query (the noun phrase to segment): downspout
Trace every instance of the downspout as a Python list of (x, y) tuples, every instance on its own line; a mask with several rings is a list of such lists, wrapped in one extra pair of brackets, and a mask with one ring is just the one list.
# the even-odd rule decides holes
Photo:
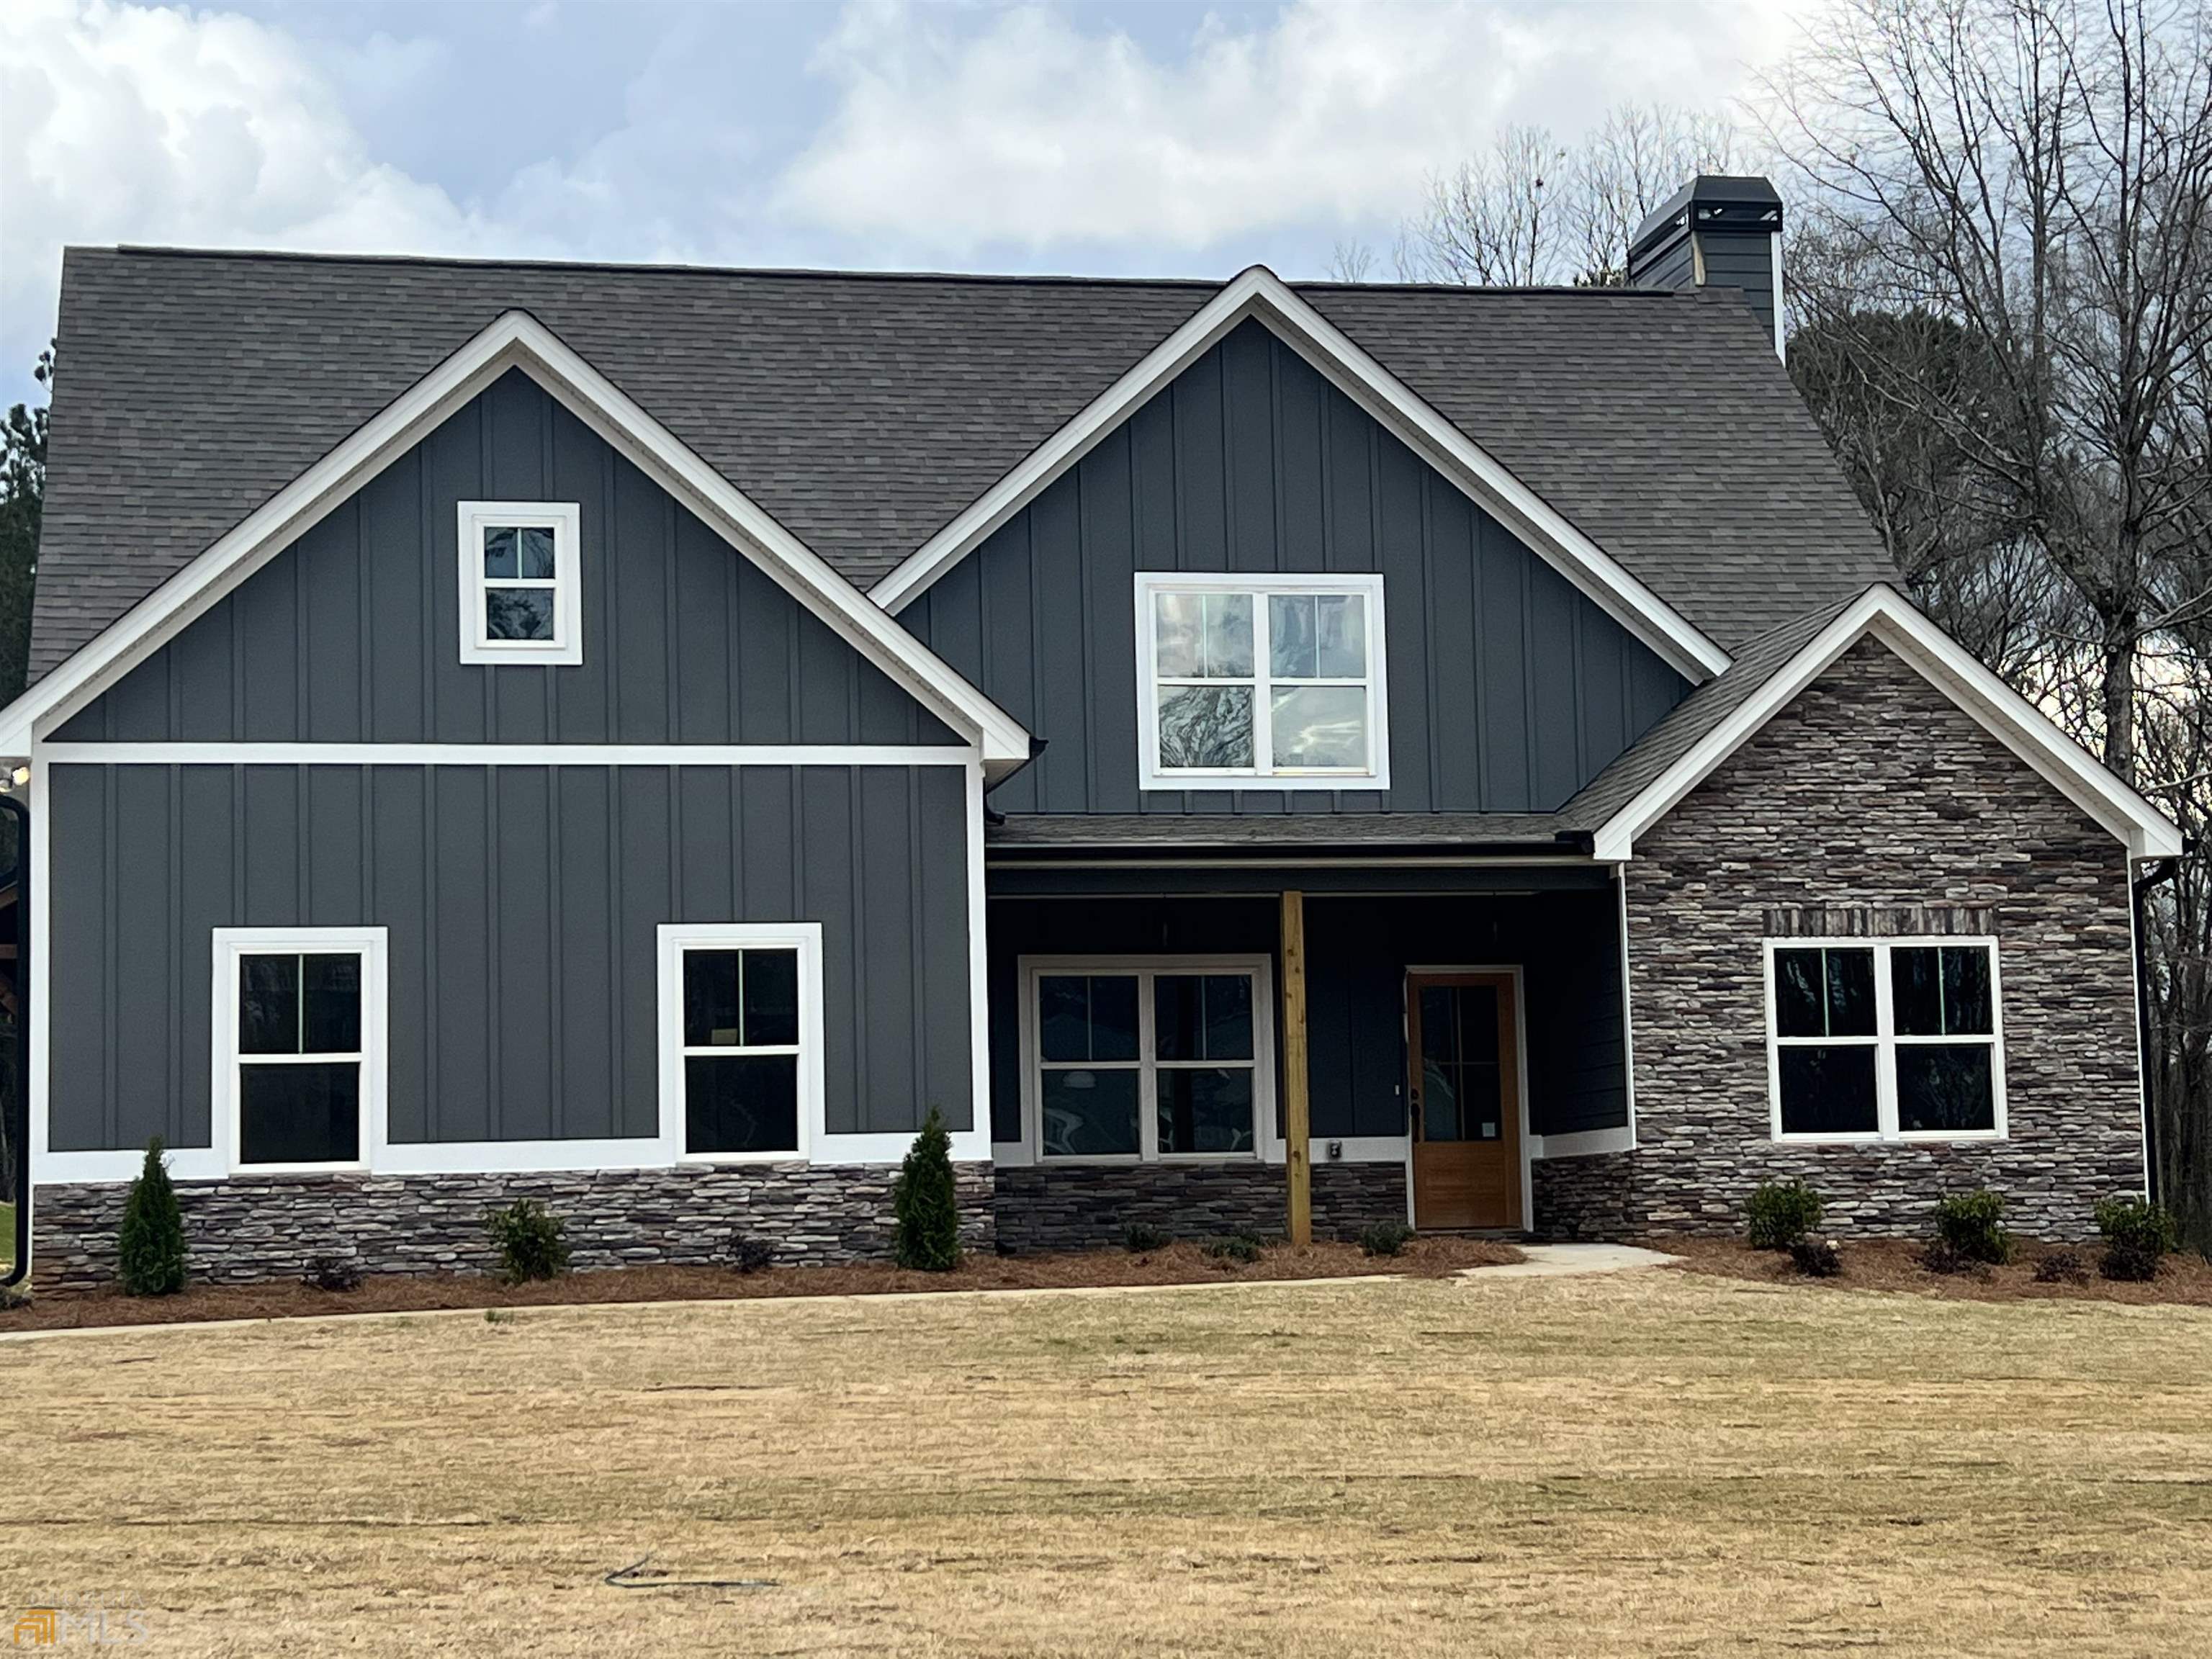
[(29, 810), (19, 794), (0, 793), (0, 808), (15, 818), (16, 833), (16, 1001), (15, 1085), (8, 1107), (9, 1133), (15, 1156), (13, 1253), (10, 1269), (0, 1281), (0, 1289), (10, 1289), (24, 1282), (31, 1270), (31, 1197), (29, 1085), (32, 1011), (30, 1001), (31, 822)]
[(2154, 1048), (2151, 1014), (2152, 988), (2148, 969), (2147, 901), (2151, 889), (2172, 879), (2179, 870), (2179, 859), (2166, 859), (2152, 864), (2131, 881), (2132, 932), (2134, 950), (2140, 1067), (2139, 1085), (2146, 1152), (2147, 1196), (2153, 1204), (2160, 1200), (2160, 1164), (2154, 1084), (2158, 1062)]

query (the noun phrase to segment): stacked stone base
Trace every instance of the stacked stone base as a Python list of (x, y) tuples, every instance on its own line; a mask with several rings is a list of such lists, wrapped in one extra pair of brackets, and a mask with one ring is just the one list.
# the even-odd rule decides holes
[(1841, 1236), (1924, 1237), (1931, 1234), (1934, 1207), (1943, 1194), (1984, 1187), (2003, 1194), (2006, 1226), (2025, 1237), (2073, 1243), (2096, 1237), (2094, 1206), (2100, 1198), (2142, 1190), (2140, 1170), (2120, 1152), (2100, 1161), (2014, 1143), (1800, 1147), (1764, 1142), (1694, 1150), (1662, 1144), (1627, 1152), (1540, 1160), (1532, 1168), (1535, 1230), (1541, 1238), (1617, 1240), (1668, 1234), (1729, 1236), (1742, 1232), (1749, 1194), (1761, 1181), (1802, 1179), (1824, 1199), (1822, 1230)]
[[(1245, 1231), (1265, 1236), (1282, 1233), (1286, 1224), (1286, 1177), (1279, 1164), (1054, 1165), (1000, 1168), (996, 1176), (995, 1203), (998, 1245), (1006, 1252), (1071, 1250), (1119, 1245), (1132, 1224), (1149, 1226), (1177, 1239), (1201, 1239)], [(1407, 1218), (1405, 1166), (1395, 1163), (1317, 1164), (1311, 1171), (1312, 1222), (1316, 1237), (1350, 1237), (1372, 1222)]]
[[(892, 1252), (891, 1187), (896, 1167), (790, 1164), (552, 1174), (277, 1176), (178, 1185), (193, 1281), (234, 1284), (298, 1277), (317, 1256), (348, 1258), (367, 1273), (489, 1273), (500, 1265), (485, 1231), (486, 1212), (524, 1197), (541, 1200), (562, 1220), (575, 1270), (647, 1265), (711, 1265), (730, 1261), (732, 1238), (740, 1234), (768, 1242), (781, 1263), (831, 1263), (889, 1259)], [(86, 1287), (111, 1282), (116, 1273), (118, 1234), (127, 1186), (118, 1183), (39, 1188), (33, 1206), (33, 1283), (43, 1288)], [(991, 1164), (957, 1164), (963, 1241), (968, 1249), (988, 1254), (996, 1248)]]

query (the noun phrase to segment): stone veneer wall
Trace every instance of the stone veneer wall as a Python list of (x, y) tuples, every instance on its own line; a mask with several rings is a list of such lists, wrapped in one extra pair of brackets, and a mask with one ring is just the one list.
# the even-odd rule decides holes
[[(1761, 1179), (1802, 1176), (1828, 1200), (1825, 1225), (1842, 1233), (1920, 1233), (1942, 1192), (1987, 1185), (2007, 1196), (2008, 1224), (2031, 1237), (2087, 1237), (2095, 1200), (2144, 1186), (2125, 848), (1882, 644), (1868, 638), (1854, 646), (1642, 839), (1626, 872), (1637, 1151), (1536, 1163), (1533, 1183), (1539, 1231), (1553, 1237), (1736, 1231), (1748, 1192)], [(1771, 1138), (1762, 942), (1771, 936), (1991, 933), (1997, 940), (2009, 1136), (2003, 1142), (1818, 1146), (1778, 1144)]]
[[(563, 1221), (575, 1269), (654, 1264), (703, 1265), (728, 1261), (732, 1235), (740, 1232), (769, 1241), (781, 1262), (815, 1263), (888, 1259), (893, 1248), (890, 1189), (896, 1166), (757, 1164), (579, 1173), (405, 1176), (281, 1176), (178, 1184), (192, 1279), (204, 1283), (298, 1277), (310, 1258), (326, 1254), (353, 1258), (366, 1273), (492, 1272), (498, 1265), (483, 1224), (487, 1211), (524, 1197), (541, 1200)], [(40, 1187), (33, 1200), (33, 1282), (41, 1288), (90, 1285), (112, 1279), (125, 1183)], [(995, 1247), (991, 1164), (957, 1164), (963, 1237), (969, 1249), (989, 1254)]]
[[(1143, 1222), (1177, 1238), (1200, 1239), (1242, 1231), (1279, 1235), (1286, 1226), (1286, 1184), (1282, 1165), (1242, 1162), (1215, 1164), (1173, 1164), (1001, 1166), (997, 1171), (995, 1201), (999, 1245), (1008, 1252), (1076, 1249), (1120, 1244), (1127, 1224)], [(1373, 1221), (1407, 1218), (1407, 1185), (1402, 1163), (1317, 1163), (1311, 1170), (1312, 1220), (1316, 1237), (1349, 1237)]]

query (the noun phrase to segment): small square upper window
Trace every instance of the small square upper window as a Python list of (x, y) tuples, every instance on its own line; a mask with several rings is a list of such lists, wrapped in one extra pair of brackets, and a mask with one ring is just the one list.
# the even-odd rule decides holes
[(465, 663), (580, 664), (582, 658), (580, 592), (580, 509), (575, 503), (464, 501), (459, 504), (459, 572), (460, 659)]

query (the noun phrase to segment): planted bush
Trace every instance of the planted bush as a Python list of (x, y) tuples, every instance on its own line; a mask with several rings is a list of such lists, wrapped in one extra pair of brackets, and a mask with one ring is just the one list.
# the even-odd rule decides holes
[(942, 1273), (957, 1267), (960, 1257), (957, 1188), (950, 1152), (949, 1135), (937, 1107), (932, 1106), (894, 1183), (895, 1256), (901, 1267)]
[(569, 1254), (563, 1235), (563, 1224), (541, 1201), (523, 1198), (487, 1214), (487, 1229), (501, 1259), (503, 1274), (512, 1282), (551, 1279), (568, 1272)]
[(137, 1297), (166, 1295), (182, 1290), (185, 1279), (185, 1246), (180, 1208), (167, 1172), (161, 1139), (157, 1137), (149, 1141), (142, 1172), (131, 1183), (121, 1220), (118, 1242), (118, 1276), (125, 1293)]
[(1125, 1225), (1122, 1237), (1125, 1249), (1132, 1254), (1143, 1255), (1164, 1249), (1174, 1242), (1172, 1237), (1158, 1226), (1146, 1222), (1132, 1222)]
[(1754, 1188), (1747, 1204), (1747, 1238), (1752, 1248), (1767, 1250), (1786, 1250), (1810, 1234), (1820, 1223), (1824, 1204), (1819, 1194), (1798, 1178), (1782, 1182), (1765, 1181)]
[(310, 1257), (302, 1273), (302, 1282), (311, 1287), (334, 1292), (349, 1291), (359, 1287), (364, 1276), (358, 1260), (353, 1256), (334, 1253), (325, 1253)]
[(2111, 1246), (2135, 1248), (2161, 1256), (2177, 1251), (2181, 1244), (2179, 1220), (2163, 1207), (2137, 1196), (2129, 1195), (2102, 1200), (2094, 1206), (2094, 1218), (2101, 1234)]
[(2013, 1238), (2001, 1224), (2005, 1202), (2002, 1194), (1985, 1188), (1943, 1196), (1936, 1204), (1934, 1216), (1938, 1242), (1968, 1262), (1996, 1265), (2008, 1261), (2013, 1253)]
[(1789, 1253), (1795, 1269), (1802, 1275), (1818, 1278), (1828, 1278), (1840, 1275), (1844, 1269), (1838, 1248), (1831, 1239), (1799, 1238), (1790, 1246)]
[(1372, 1223), (1363, 1229), (1358, 1237), (1358, 1244), (1367, 1256), (1396, 1257), (1414, 1236), (1413, 1229), (1401, 1221), (1391, 1219)]
[(2090, 1276), (2087, 1267), (2079, 1255), (2072, 1250), (2059, 1249), (2049, 1252), (2038, 1261), (2033, 1277), (2037, 1283), (2080, 1285), (2087, 1283)]
[(767, 1269), (774, 1264), (775, 1248), (767, 1241), (746, 1233), (741, 1230), (732, 1233), (726, 1252), (728, 1262), (740, 1275), (748, 1275)]
[(1265, 1243), (1258, 1236), (1247, 1231), (1238, 1232), (1209, 1241), (1203, 1248), (1207, 1255), (1217, 1260), (1243, 1264), (1255, 1262), (1261, 1258)]

